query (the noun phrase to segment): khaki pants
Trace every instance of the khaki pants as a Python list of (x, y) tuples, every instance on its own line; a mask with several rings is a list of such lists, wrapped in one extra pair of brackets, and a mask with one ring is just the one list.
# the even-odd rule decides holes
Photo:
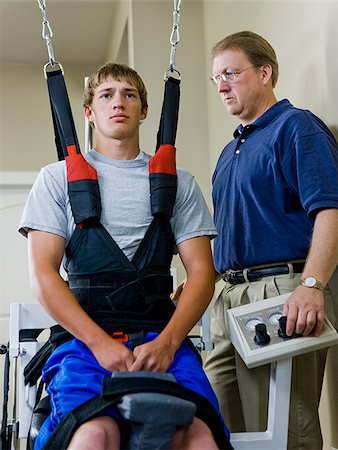
[[(222, 415), (231, 432), (248, 431), (265, 431), (267, 420), (268, 388), (270, 375), (270, 364), (248, 370), (230, 342), (228, 336), (226, 317), (227, 309), (254, 302), (291, 292), (299, 284), (300, 274), (267, 277), (255, 282), (242, 284), (233, 286), (227, 283), (214, 304), (211, 322), (211, 336), (215, 346), (207, 356), (204, 368), (218, 398)], [(294, 357), (293, 362), (288, 446), (288, 450), (320, 450), (322, 446), (322, 438), (319, 421), (318, 410), (327, 351), (325, 349)], [(335, 324), (335, 317), (333, 309), (333, 297), (331, 291), (328, 287), (325, 291), (325, 312), (331, 322)]]

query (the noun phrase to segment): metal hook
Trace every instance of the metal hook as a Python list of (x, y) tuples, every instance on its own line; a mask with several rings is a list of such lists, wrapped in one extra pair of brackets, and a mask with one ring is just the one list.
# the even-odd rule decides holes
[(42, 36), (46, 43), (48, 54), (49, 59), (49, 63), (53, 66), (56, 62), (55, 59), (51, 40), (53, 36), (53, 33), (51, 27), (47, 18), (46, 7), (46, 0), (37, 0), (42, 16)]
[(172, 31), (170, 37), (171, 50), (170, 55), (170, 61), (168, 70), (165, 75), (165, 80), (166, 80), (168, 76), (167, 75), (168, 71), (173, 72), (175, 71), (176, 53), (176, 47), (180, 39), (179, 31), (180, 9), (181, 0), (174, 0), (173, 21)]

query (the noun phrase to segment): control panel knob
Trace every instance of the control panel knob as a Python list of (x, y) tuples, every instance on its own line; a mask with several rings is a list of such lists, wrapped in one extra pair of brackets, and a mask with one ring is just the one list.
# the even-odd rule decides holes
[(285, 316), (281, 316), (279, 319), (279, 325), (278, 334), (280, 338), (284, 339), (288, 339), (292, 336), (288, 336), (286, 333), (286, 327), (287, 317)]
[(2, 344), (0, 346), (0, 354), (6, 354), (7, 352), (7, 346)]
[(281, 316), (279, 320), (279, 327), (278, 334), (280, 338), (285, 339), (289, 339), (296, 338), (302, 336), (301, 334), (298, 334), (295, 332), (290, 336), (286, 334), (286, 327), (287, 317), (285, 316)]
[(266, 326), (264, 323), (260, 323), (256, 325), (255, 330), (255, 335), (254, 340), (258, 346), (259, 345), (262, 346), (268, 344), (270, 341), (270, 337), (268, 333), (267, 332)]

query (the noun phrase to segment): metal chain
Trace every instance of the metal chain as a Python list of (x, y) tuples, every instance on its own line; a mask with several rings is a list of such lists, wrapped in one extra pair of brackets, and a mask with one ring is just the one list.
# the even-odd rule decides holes
[(48, 50), (49, 64), (53, 66), (57, 63), (55, 59), (51, 40), (53, 36), (53, 33), (48, 20), (47, 18), (46, 7), (46, 0), (37, 0), (42, 16), (42, 36), (46, 43), (47, 49)]
[(179, 32), (180, 10), (181, 0), (174, 0), (173, 20), (173, 24), (172, 31), (170, 37), (171, 50), (170, 55), (170, 61), (169, 65), (168, 70), (165, 75), (165, 79), (169, 78), (168, 77), (168, 72), (176, 72), (180, 75), (178, 71), (175, 69), (176, 55), (176, 47), (180, 39)]

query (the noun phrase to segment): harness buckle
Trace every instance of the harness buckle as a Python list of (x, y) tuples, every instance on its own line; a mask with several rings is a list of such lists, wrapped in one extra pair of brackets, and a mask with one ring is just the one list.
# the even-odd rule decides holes
[(118, 342), (121, 343), (125, 343), (129, 341), (130, 339), (128, 334), (121, 331), (115, 331), (117, 332), (113, 332), (111, 336)]

